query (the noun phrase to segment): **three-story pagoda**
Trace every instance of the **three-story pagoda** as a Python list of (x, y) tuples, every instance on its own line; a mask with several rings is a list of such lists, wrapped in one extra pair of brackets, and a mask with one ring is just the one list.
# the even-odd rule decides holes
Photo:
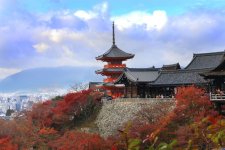
[(124, 69), (125, 67), (126, 69), (126, 64), (123, 63), (123, 61), (125, 61), (134, 57), (134, 54), (127, 53), (117, 47), (115, 43), (115, 38), (114, 21), (112, 27), (113, 32), (112, 37), (113, 35), (112, 41), (112, 45), (110, 49), (108, 51), (101, 55), (97, 57), (96, 56), (96, 60), (100, 60), (107, 63), (104, 67), (103, 69), (99, 70), (96, 71), (96, 74), (100, 74), (107, 77), (103, 80), (103, 83), (102, 88), (104, 88), (109, 96), (113, 96), (111, 97), (114, 98), (121, 97), (123, 94), (124, 93), (123, 88), (120, 87), (113, 83), (117, 80), (117, 79), (122, 73)]

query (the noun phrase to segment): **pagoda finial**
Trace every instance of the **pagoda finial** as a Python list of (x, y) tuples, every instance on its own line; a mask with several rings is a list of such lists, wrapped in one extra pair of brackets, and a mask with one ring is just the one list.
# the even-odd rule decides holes
[(113, 33), (113, 45), (115, 45), (115, 35), (114, 24), (114, 20), (112, 25)]

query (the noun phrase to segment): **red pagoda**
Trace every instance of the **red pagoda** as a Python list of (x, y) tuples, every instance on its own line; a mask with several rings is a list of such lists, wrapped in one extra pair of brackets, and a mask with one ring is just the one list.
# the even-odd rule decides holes
[(114, 83), (117, 79), (122, 73), (124, 69), (125, 67), (126, 69), (126, 64), (123, 64), (122, 62), (132, 58), (134, 57), (134, 54), (127, 53), (118, 48), (115, 43), (115, 38), (114, 25), (114, 21), (112, 27), (113, 32), (112, 45), (110, 49), (108, 51), (101, 55), (97, 57), (96, 56), (96, 60), (100, 60), (107, 63), (104, 67), (103, 69), (99, 70), (96, 71), (96, 74), (100, 74), (107, 77), (103, 80), (102, 88), (106, 90), (107, 95), (112, 97), (113, 98), (121, 97), (122, 96), (124, 92), (124, 88), (118, 85), (114, 84)]

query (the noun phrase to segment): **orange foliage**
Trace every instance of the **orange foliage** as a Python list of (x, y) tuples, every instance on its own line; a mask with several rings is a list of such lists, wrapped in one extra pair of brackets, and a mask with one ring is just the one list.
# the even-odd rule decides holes
[(1, 137), (0, 140), (0, 150), (17, 150), (18, 148), (16, 144), (15, 146), (12, 142), (10, 137), (6, 136), (5, 137)]
[[(154, 143), (157, 145), (161, 141), (168, 142), (172, 140), (178, 136), (177, 132), (179, 128), (183, 126), (183, 127), (187, 126), (198, 119), (197, 116), (200, 116), (199, 120), (204, 117), (208, 115), (213, 113), (212, 109), (212, 105), (210, 101), (208, 96), (203, 89), (198, 88), (194, 86), (187, 87), (182, 87), (178, 88), (178, 91), (176, 96), (175, 107), (171, 112), (164, 113), (160, 113), (161, 110), (165, 109), (166, 105), (161, 105), (157, 107), (157, 110), (153, 109), (149, 111), (144, 111), (144, 117), (150, 118), (148, 122), (140, 123), (136, 119), (131, 128), (131, 133), (126, 134), (130, 138), (140, 138), (145, 143), (140, 146), (150, 145)], [(160, 119), (155, 119), (150, 116), (156, 113), (163, 114), (157, 117)], [(189, 136), (187, 128), (183, 128), (183, 132), (185, 132)], [(158, 142), (155, 143), (155, 139), (158, 139)], [(214, 121), (211, 117), (212, 123)], [(157, 121), (150, 121), (155, 120)]]
[(205, 117), (206, 115), (211, 113), (212, 109), (212, 105), (209, 99), (209, 97), (205, 92), (203, 89), (195, 87), (196, 86), (190, 86), (188, 87), (182, 87), (178, 88), (178, 92), (176, 96), (176, 106), (174, 110), (175, 116), (174, 121), (175, 121), (180, 125), (186, 124), (190, 123), (194, 121), (195, 117), (200, 116)]
[[(95, 106), (101, 97), (101, 95), (97, 92), (93, 92), (89, 90), (85, 90), (83, 91), (74, 93), (70, 93), (60, 100), (56, 101), (47, 101), (43, 103), (39, 103), (34, 105), (31, 111), (29, 111), (22, 113), (17, 117), (12, 120), (4, 121), (6, 120), (0, 120), (0, 138), (0, 150), (28, 149), (32, 148), (39, 149), (49, 149), (49, 143), (53, 141), (64, 134), (65, 130), (64, 127), (67, 122), (72, 122), (71, 117), (78, 116), (84, 111), (86, 111), (86, 107), (90, 111), (92, 107), (88, 106)], [(85, 134), (81, 140), (82, 134), (81, 132), (76, 138), (80, 139), (80, 143), (81, 142), (85, 143), (85, 136), (89, 137), (88, 141), (88, 145), (96, 146), (94, 143), (98, 144), (102, 142), (100, 137), (97, 135), (91, 135)], [(61, 124), (62, 128), (58, 127), (57, 125), (58, 121)], [(61, 131), (59, 133), (57, 130), (58, 128)], [(62, 140), (64, 136), (60, 139)]]
[(52, 110), (53, 106), (53, 102), (51, 101), (45, 101), (47, 102), (35, 104), (32, 109), (32, 111), (27, 114), (29, 119), (32, 121), (35, 126), (38, 126), (42, 128), (42, 127), (49, 126), (52, 124), (52, 118), (53, 114)]
[(183, 111), (186, 109), (188, 109), (192, 111), (197, 111), (199, 112), (203, 110), (203, 109), (205, 110), (212, 106), (208, 96), (203, 89), (195, 87), (196, 86), (191, 86), (187, 87), (182, 87), (178, 88), (178, 93), (176, 95), (176, 106), (177, 110), (178, 108)]
[(103, 139), (98, 135), (96, 134), (88, 134), (83, 132), (73, 131), (66, 131), (64, 135), (51, 143), (51, 147), (54, 149), (61, 150), (68, 150), (72, 149), (77, 150), (110, 150), (110, 145)]
[(55, 129), (51, 128), (43, 128), (39, 130), (39, 134), (42, 135), (47, 135), (56, 134), (57, 132)]
[[(105, 140), (96, 134), (91, 134), (70, 130), (66, 131), (65, 128), (70, 129), (74, 127), (70, 123), (80, 117), (88, 115), (97, 103), (101, 96), (98, 92), (93, 92), (88, 90), (67, 94), (62, 100), (56, 101), (47, 101), (41, 104), (34, 105), (32, 110), (11, 121), (6, 121), (0, 120), (0, 150), (5, 150), (28, 149), (32, 148), (37, 149), (47, 149), (68, 150), (72, 149), (79, 150), (125, 150), (129, 145), (129, 139), (136, 139), (140, 140), (140, 149), (144, 149), (147, 148), (154, 143), (156, 147), (161, 142), (168, 142), (176, 138), (180, 147), (185, 147), (188, 143), (188, 139), (192, 139), (197, 146), (201, 142), (203, 146), (206, 142), (201, 139), (205, 134), (206, 128), (210, 123), (214, 129), (210, 132), (217, 136), (220, 130), (219, 121), (221, 119), (216, 112), (212, 110), (212, 106), (208, 97), (203, 90), (194, 86), (178, 88), (178, 92), (176, 96), (176, 104), (174, 110), (170, 112), (161, 111), (170, 105), (160, 105), (151, 110), (144, 110), (141, 116), (147, 119), (141, 122), (138, 120), (128, 128), (123, 131), (123, 136), (119, 136), (106, 140)], [(153, 116), (154, 113), (160, 114), (157, 118)], [(193, 130), (201, 131), (197, 136), (193, 133), (199, 133)], [(201, 123), (203, 117), (206, 121)], [(66, 123), (71, 126), (65, 126)]]
[(91, 100), (93, 103), (97, 103), (100, 99), (101, 95), (97, 92), (93, 92), (90, 90), (84, 90), (79, 92), (74, 93), (70, 93), (65, 96), (63, 100), (57, 102), (56, 107), (55, 106), (52, 110), (54, 114), (53, 119), (54, 123), (59, 124), (64, 124), (67, 122), (69, 122), (82, 113), (82, 111), (85, 111), (85, 109), (89, 104)]

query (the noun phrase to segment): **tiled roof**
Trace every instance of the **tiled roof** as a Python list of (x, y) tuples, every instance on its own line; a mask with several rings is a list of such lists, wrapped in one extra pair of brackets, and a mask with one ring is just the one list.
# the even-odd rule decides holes
[(187, 70), (194, 69), (213, 69), (218, 66), (221, 62), (224, 56), (225, 52), (214, 52), (212, 53), (208, 53), (194, 54), (193, 57), (192, 61), (190, 63), (185, 69), (189, 69)]
[(158, 77), (159, 73), (159, 69), (157, 68), (127, 68), (123, 71), (125, 72), (119, 77), (117, 81), (118, 81), (123, 77), (125, 76), (127, 79), (133, 82), (151, 82), (155, 80)]
[(159, 76), (152, 85), (182, 85), (199, 84), (203, 84), (208, 82), (203, 78), (203, 77), (198, 74), (202, 72), (203, 71), (186, 70), (181, 70), (177, 71), (171, 71), (161, 72)]
[(209, 78), (211, 77), (222, 76), (224, 77), (225, 75), (225, 71), (211, 71), (213, 72), (208, 72), (200, 74), (206, 77), (210, 77)]
[(160, 69), (163, 70), (176, 70), (181, 69), (180, 64), (178, 63), (175, 64), (166, 65), (162, 65), (164, 66)]
[(104, 54), (97, 57), (96, 58), (97, 60), (101, 60), (109, 58), (112, 59), (112, 58), (117, 59), (129, 59), (134, 57), (134, 54), (127, 53), (118, 48), (117, 46), (113, 44), (111, 48), (105, 53)]

